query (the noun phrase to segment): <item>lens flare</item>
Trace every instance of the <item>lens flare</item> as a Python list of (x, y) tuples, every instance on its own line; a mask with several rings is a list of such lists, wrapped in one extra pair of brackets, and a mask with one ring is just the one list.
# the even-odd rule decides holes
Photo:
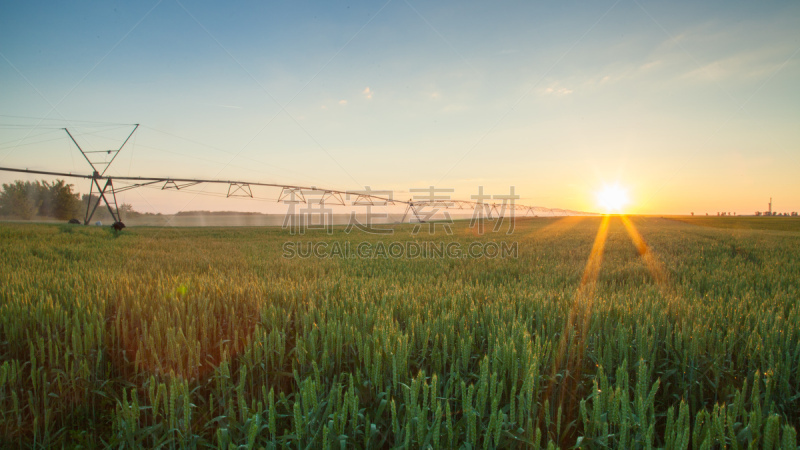
[(597, 193), (597, 200), (600, 206), (608, 213), (618, 213), (622, 212), (623, 208), (628, 205), (629, 201), (627, 190), (626, 190), (617, 184), (604, 186), (602, 190)]

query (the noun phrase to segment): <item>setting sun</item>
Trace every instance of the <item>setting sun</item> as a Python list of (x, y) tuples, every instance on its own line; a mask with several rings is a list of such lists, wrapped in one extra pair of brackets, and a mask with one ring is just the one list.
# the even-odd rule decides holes
[(616, 184), (614, 185), (605, 185), (602, 190), (597, 193), (597, 197), (599, 205), (604, 208), (606, 213), (617, 213), (622, 212), (622, 210), (629, 202), (628, 191)]

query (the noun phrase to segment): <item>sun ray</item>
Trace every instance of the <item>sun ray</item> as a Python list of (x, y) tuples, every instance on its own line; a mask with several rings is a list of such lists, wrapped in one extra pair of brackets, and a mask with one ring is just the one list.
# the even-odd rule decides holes
[(660, 287), (666, 285), (666, 273), (661, 264), (656, 258), (631, 220), (625, 215), (619, 216), (632, 241), (636, 247), (639, 254), (641, 256), (653, 278)]
[(669, 283), (667, 272), (662, 264), (656, 257), (629, 217), (622, 215), (620, 219), (652, 277), (666, 302), (667, 315), (677, 318), (684, 314), (680, 306), (682, 302), (676, 301), (680, 296), (676, 291), (672, 283)]
[(549, 238), (555, 237), (571, 229), (586, 218), (586, 216), (566, 216), (556, 220), (549, 224), (539, 229), (530, 232), (537, 237), (542, 238), (546, 237)]
[(605, 215), (602, 220), (595, 239), (591, 253), (587, 262), (581, 282), (579, 293), (588, 287), (593, 291), (598, 277), (602, 260), (604, 248), (608, 233), (610, 215)]
[[(577, 291), (572, 305), (560, 337), (553, 363), (551, 380), (544, 398), (549, 399), (558, 382), (558, 373), (566, 361), (564, 369), (569, 376), (562, 378), (564, 384), (560, 386), (559, 406), (563, 405), (568, 394), (573, 394), (580, 384), (585, 344), (597, 280), (599, 275), (609, 228), (610, 216), (604, 215), (600, 224)], [(575, 350), (574, 357), (570, 358), (569, 348)], [(573, 404), (565, 411), (574, 411)], [(576, 396), (573, 395), (570, 401), (574, 403)]]

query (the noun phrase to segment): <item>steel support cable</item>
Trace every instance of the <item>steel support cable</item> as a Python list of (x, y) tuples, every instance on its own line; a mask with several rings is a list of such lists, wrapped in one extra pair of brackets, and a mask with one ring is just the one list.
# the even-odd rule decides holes
[[(186, 153), (178, 152), (173, 150), (169, 150), (161, 148), (158, 148), (142, 144), (136, 144), (140, 147), (150, 149), (155, 151), (168, 153), (180, 156), (194, 159), (215, 164), (221, 164), (220, 162)], [(246, 167), (230, 165), (230, 167), (242, 170), (247, 170), (251, 171), (260, 172), (258, 170)]]
[[(147, 129), (179, 139), (214, 150), (224, 154), (234, 156), (261, 164), (265, 166), (280, 170), (284, 172), (289, 172), (298, 175), (303, 178), (307, 179), (303, 174), (294, 170), (288, 169), (266, 162), (253, 158), (227, 151), (217, 147), (198, 141), (161, 130), (146, 125), (142, 125), (141, 128)], [(312, 181), (316, 182), (319, 180), (314, 180)]]
[[(61, 139), (64, 139), (64, 136), (60, 136), (59, 138), (54, 138), (41, 141), (21, 143), (27, 140), (29, 138), (21, 138), (0, 143), (0, 149), (9, 148), (5, 146), (10, 146), (16, 142), (21, 142), (16, 146), (29, 145), (40, 143), (49, 142)], [(34, 138), (46, 136), (57, 131), (55, 130), (33, 136)], [(61, 129), (57, 130), (61, 132)]]
[[(247, 196), (238, 197), (230, 197), (223, 193), (218, 193), (206, 191), (203, 191), (185, 188), (177, 189), (164, 189), (152, 184), (148, 185), (136, 186), (157, 191), (170, 190), (182, 193), (190, 193), (212, 197), (223, 198), (233, 198), (251, 200), (277, 202), (278, 198), (263, 197), (255, 196), (251, 197)], [(136, 185), (127, 185), (131, 187)]]
[[(93, 125), (99, 127), (106, 126), (132, 126), (136, 124), (121, 123), (98, 121), (76, 120), (70, 120), (68, 121), (64, 119), (46, 118), (27, 116), (0, 114), (0, 117), (4, 117), (24, 119), (47, 121), (54, 121), (76, 123), (98, 124), (100, 125)], [(85, 125), (88, 126), (93, 126), (91, 125)]]

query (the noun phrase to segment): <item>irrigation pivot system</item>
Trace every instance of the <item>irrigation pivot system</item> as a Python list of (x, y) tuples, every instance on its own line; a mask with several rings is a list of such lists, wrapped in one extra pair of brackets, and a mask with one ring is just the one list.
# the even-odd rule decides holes
[[(131, 176), (116, 176), (106, 175), (108, 169), (139, 127), (137, 123), (117, 149), (85, 151), (67, 128), (63, 129), (91, 167), (93, 173), (86, 175), (62, 172), (0, 167), (1, 171), (86, 179), (90, 180), (90, 195), (83, 223), (89, 224), (98, 207), (103, 203), (113, 218), (115, 227), (123, 227), (117, 201), (116, 194), (140, 187), (161, 185), (162, 190), (179, 190), (202, 184), (213, 184), (228, 185), (226, 198), (237, 197), (254, 198), (253, 188), (280, 188), (278, 203), (307, 203), (307, 195), (319, 196), (318, 204), (323, 205), (356, 206), (374, 206), (407, 205), (401, 223), (410, 215), (418, 222), (425, 222), (430, 216), (421, 211), (424, 207), (465, 210), (483, 209), (488, 218), (499, 217), (512, 210), (521, 212), (524, 217), (530, 214), (534, 216), (541, 215), (561, 216), (587, 214), (583, 212), (510, 203), (484, 203), (485, 196), (474, 201), (470, 200), (456, 200), (434, 196), (422, 199), (397, 200), (383, 191), (347, 191), (307, 186), (234, 180), (221, 180), (186, 178)], [(97, 160), (97, 155), (112, 156), (108, 162)], [(113, 185), (115, 180), (126, 184), (120, 188)], [(98, 194), (97, 200), (93, 202), (91, 196), (96, 190)]]

